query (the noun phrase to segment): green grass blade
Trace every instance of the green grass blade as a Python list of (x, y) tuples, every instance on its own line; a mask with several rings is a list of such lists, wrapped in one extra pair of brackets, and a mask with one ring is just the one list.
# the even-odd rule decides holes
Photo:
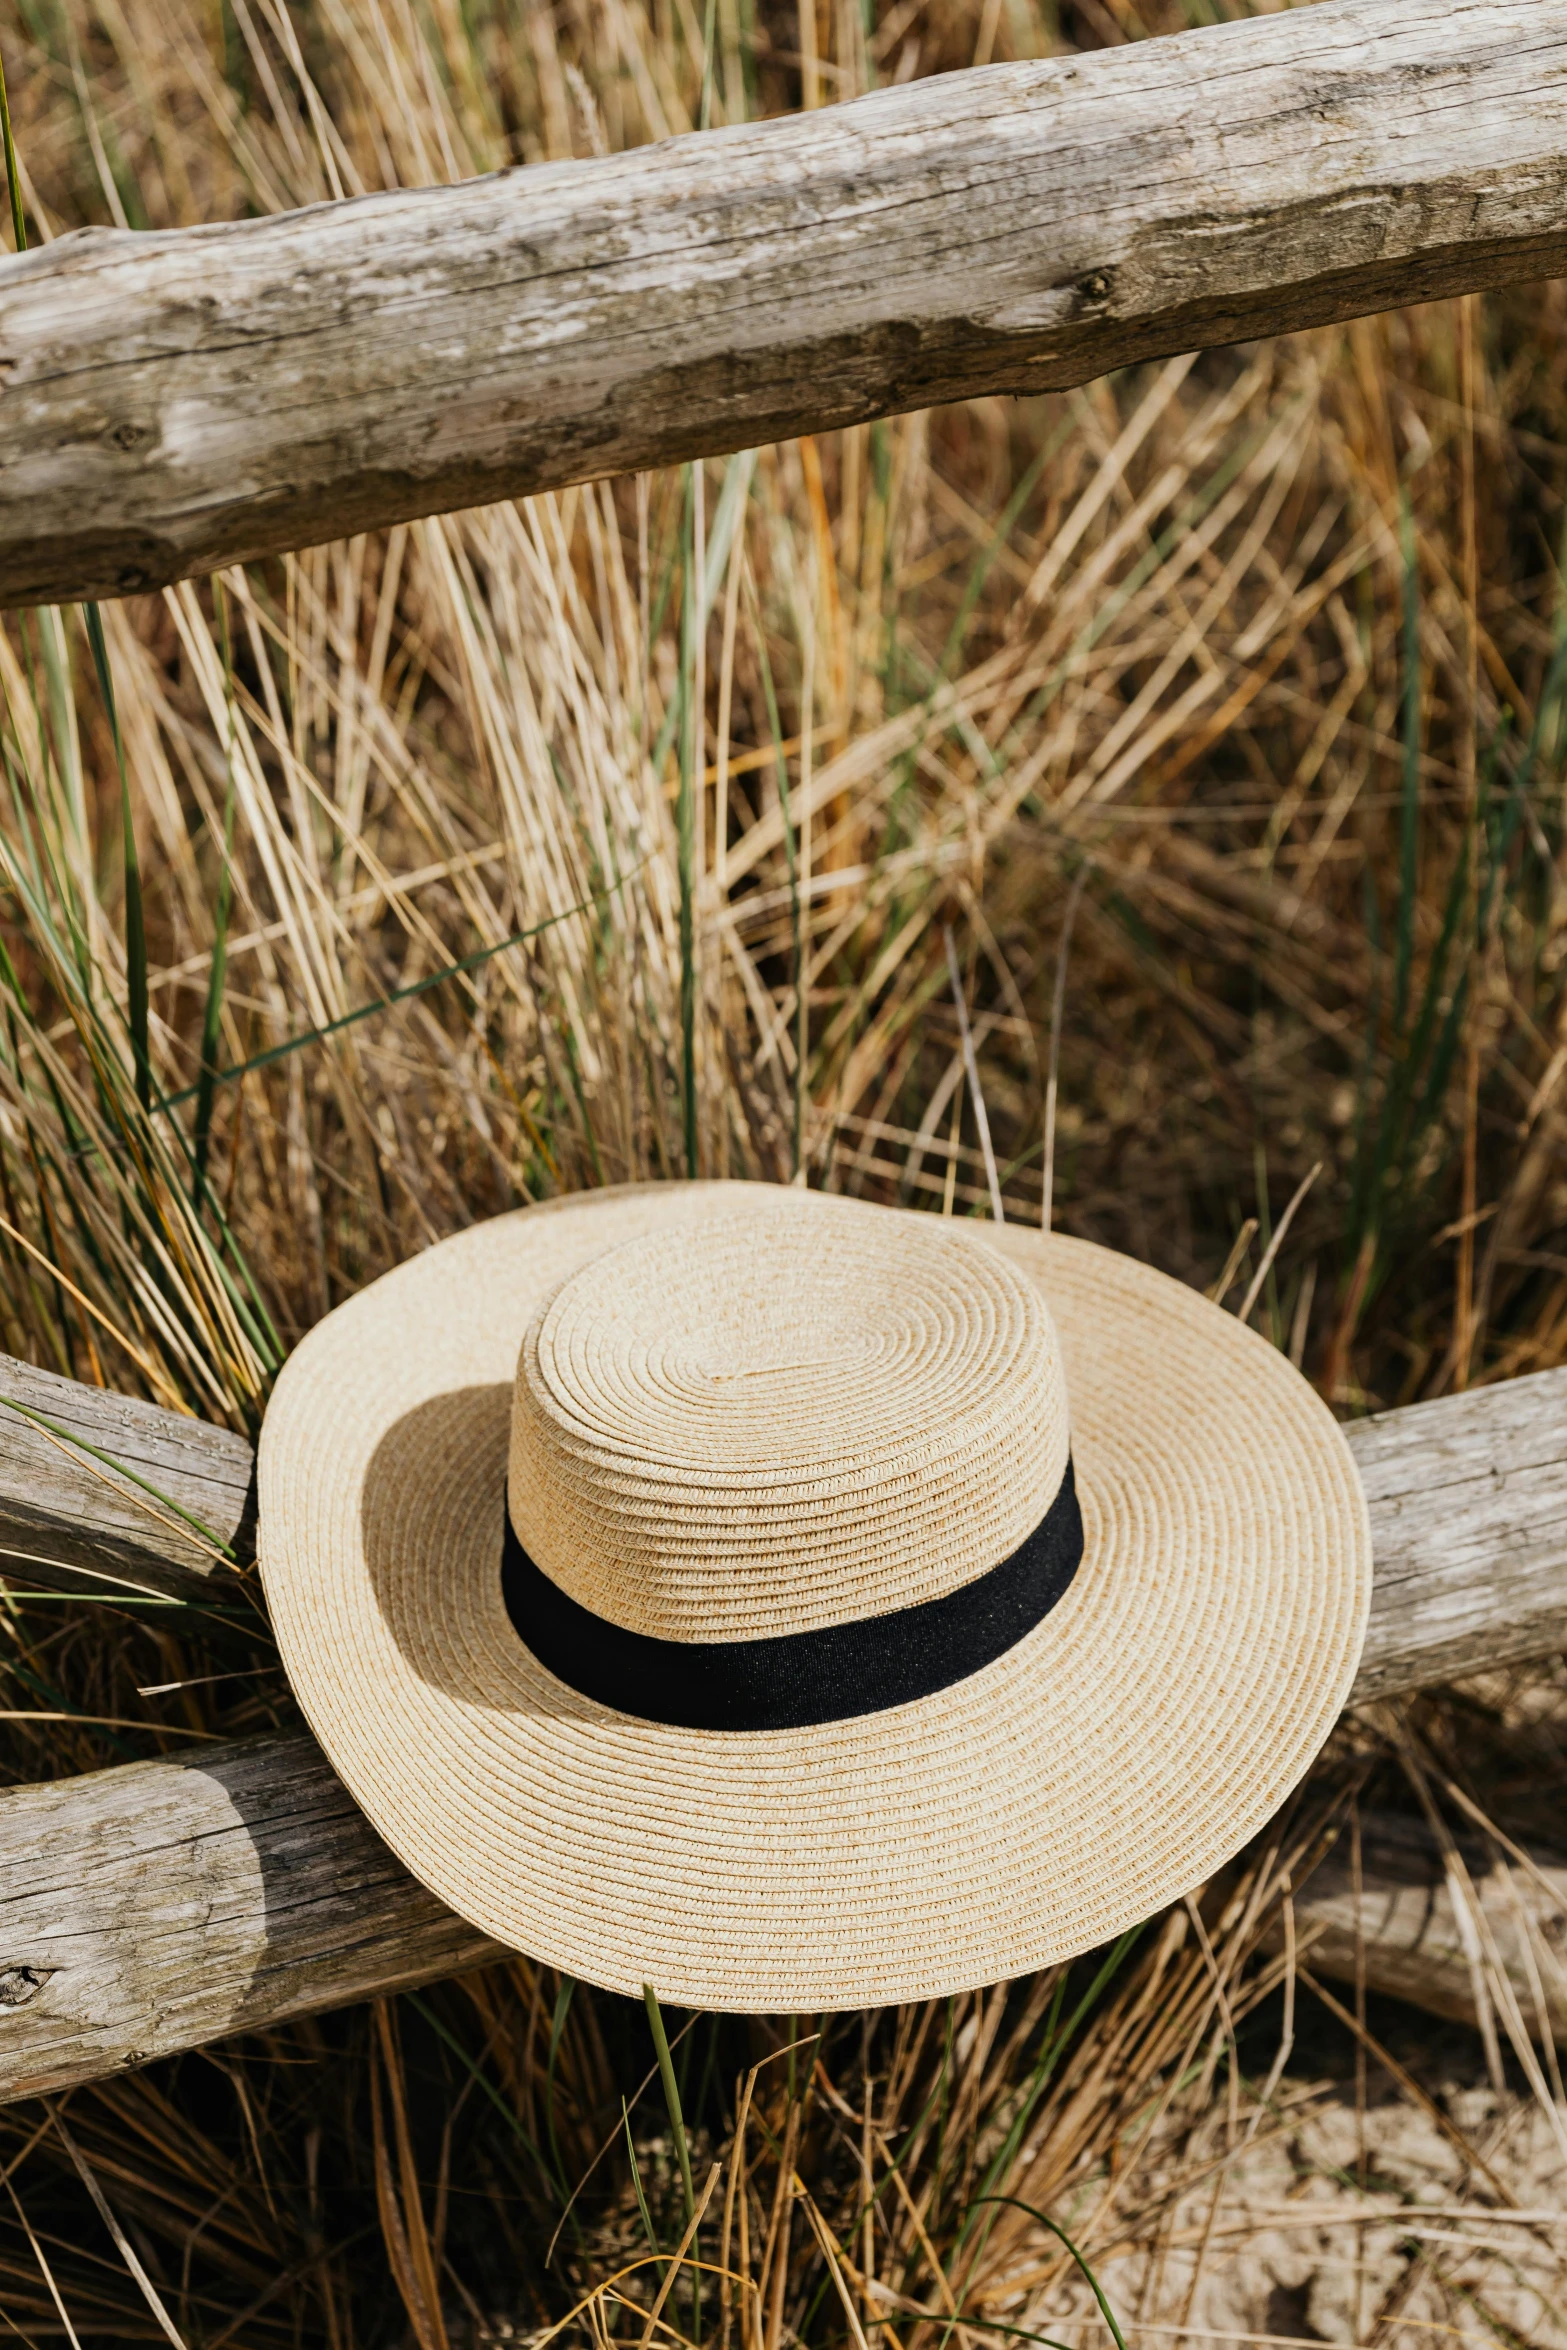
[(19, 255), (27, 250), (27, 241), (21, 194), (18, 165), (8, 104), (3, 58), (0, 54), (0, 137), (3, 141), (15, 250)]
[(232, 860), (235, 795), (233, 764), (233, 687), (231, 646), (222, 580), (214, 583), (224, 666), (227, 722), (226, 758), (227, 776), (221, 872), (214, 915), (213, 947), (204, 1007), (200, 1067), (192, 1144), (194, 1197), (198, 1206), (205, 1194), (213, 1104), (218, 1074), (218, 1057), (232, 888)]
[(622, 2117), (635, 2198), (647, 2240), (654, 2255), (662, 2261), (663, 2255), (643, 2186), (629, 2119), (629, 2108), (622, 2096)]
[[(805, 986), (805, 951), (796, 839), (780, 712), (760, 612), (755, 612), (755, 641), (771, 736), (790, 895), (795, 985), (798, 999)], [(803, 1160), (803, 1119), (805, 1074), (803, 1060), (797, 1059), (794, 1096), (792, 1173), (798, 1178)]]
[(742, 451), (730, 461), (707, 540), (704, 562), (701, 621), (704, 628), (712, 616), (724, 577), (736, 531), (742, 527), (756, 465), (757, 451)]
[(559, 2186), (542, 2153), (524, 2127), (511, 2105), (490, 2080), (480, 2065), (417, 1992), (409, 1991), (403, 1994), (440, 2042), (454, 2055), (505, 2122), (536, 2167), (551, 2192), (559, 2194)]
[(702, 71), (698, 127), (703, 130), (710, 128), (713, 84), (716, 17), (716, 0), (707, 0), (703, 33)]
[(1382, 961), (1380, 920), (1374, 880), (1368, 863), (1362, 875), (1363, 910), (1368, 946), (1369, 982), (1363, 1045), (1359, 1057), (1351, 1132), (1353, 1143), (1350, 1213), (1346, 1236), (1346, 1264), (1353, 1264), (1369, 1228), (1379, 1214), (1380, 1202), (1374, 1195), (1373, 1167), (1381, 1161), (1378, 1140), (1372, 1133), (1372, 1100), (1378, 1057), (1378, 1041), (1382, 1012)]
[(1417, 896), (1420, 799), (1420, 750), (1422, 691), (1419, 572), (1411, 502), (1405, 491), (1401, 510), (1404, 575), (1403, 750), (1400, 827), (1399, 889), (1394, 954), (1393, 1025), (1396, 1032), (1402, 1034), (1407, 1009)]
[(1508, 857), (1528, 803), (1548, 719), (1567, 682), (1567, 627), (1561, 631), (1539, 699), (1534, 723), (1512, 779), (1496, 825), (1488, 875), (1479, 910), (1477, 941), (1483, 939), (1488, 931), (1496, 894), (1504, 876)]
[(980, 2202), (1005, 2204), (1029, 2214), (1061, 2243), (1091, 2288), (1105, 2323), (1113, 2338), (1118, 2350), (1127, 2350), (1125, 2339), (1094, 2273), (1075, 2243), (1057, 2223), (1035, 2206), (1010, 2196), (987, 2196), (975, 2199)]
[[(651, 1984), (644, 1984), (644, 1999), (655, 2047), (659, 2073), (667, 2105), (683, 2187), (687, 2226), (693, 2226), (697, 2212), (689, 2147), (678, 2083), (659, 2003)], [(693, 2339), (699, 2346), (701, 2339), (701, 2276), (698, 2262), (699, 2244), (694, 2240), (691, 2246), (693, 2311), (692, 2322)]]
[(74, 1448), (95, 1459), (150, 1496), (165, 1510), (179, 1517), (222, 1558), (232, 1561), (235, 1556), (231, 1547), (216, 1531), (153, 1483), (115, 1456), (98, 1448), (81, 1436), (12, 1397), (0, 1395), (0, 1406), (12, 1411), (25, 1420), (42, 1428), (62, 1445)]
[[(1141, 1934), (1141, 1926), (1122, 1935), (1101, 1963), (1064, 2025), (1060, 2019), (1067, 1986), (1067, 1970), (1063, 1968), (1051, 2001), (1034, 2068), (1003, 2141), (983, 2173), (975, 2205), (990, 2198), (1008, 2172), (1024, 2140), (1031, 2119), (1052, 2078), (1061, 2055)], [(954, 2252), (954, 2260), (968, 2237), (971, 2222), (966, 2218)]]
[[(397, 1005), (416, 998), (451, 979), (469, 973), (509, 949), (541, 935), (593, 907), (624, 884), (616, 882), (552, 916), (356, 1008), (334, 1020), (298, 1034), (240, 1062), (216, 1071), (215, 1082), (230, 1084)], [(161, 1112), (169, 1112), (199, 1098), (199, 1083), (162, 1097), (152, 1106)]]
[(643, 1993), (660, 2075), (670, 2119), (683, 2186), (688, 2224), (695, 2214), (695, 2197), (689, 2149), (679, 2093), (668, 2040), (657, 1996), (651, 1984), (644, 1984)]
[(217, 1084), (222, 1002), (226, 975), (226, 947), (231, 898), (231, 867), (234, 797), (231, 783), (226, 804), (222, 873), (214, 917), (214, 940), (203, 1018), (200, 1068), (193, 1135), (194, 1195), (199, 1202), (206, 1192), (213, 1103)]
[[(566, 2207), (563, 2217), (573, 2214), (575, 2197), (567, 2195), (564, 2165), (558, 2140), (555, 2109), (557, 2068), (566, 2021), (576, 1988), (575, 1978), (563, 1974), (559, 1982), (551, 2020), (544, 2086), (544, 2101), (546, 2128), (555, 2180)], [(573, 2217), (573, 2233), (580, 2241), (580, 2235)]]
[(550, 2082), (554, 2080), (564, 2029), (576, 1988), (576, 1979), (568, 1975), (562, 1975), (559, 1981), (552, 2016), (547, 2061), (547, 2077)]
[(127, 965), (128, 1011), (137, 1097), (144, 1111), (150, 1111), (152, 1098), (149, 1038), (149, 993), (145, 917), (126, 766), (109, 661), (99, 608), (94, 602), (81, 608), (111, 729), (121, 788), (125, 906), (125, 945)]
[[(91, 870), (85, 783), (70, 726), (74, 692), (67, 639), (58, 608), (44, 607), (35, 614), (38, 650), (44, 673), (49, 728), (39, 728), (45, 756), (44, 788), (50, 801), (35, 784), (28, 794), (37, 821), (45, 865), (69, 938), (72, 958), (84, 993), (91, 993), (94, 973), (88, 934), (88, 912), (83, 886)], [(80, 871), (73, 872), (66, 839), (75, 843)], [(46, 933), (53, 935), (56, 927), (47, 912), (41, 916)], [(36, 689), (30, 673), (30, 696), (41, 719)]]

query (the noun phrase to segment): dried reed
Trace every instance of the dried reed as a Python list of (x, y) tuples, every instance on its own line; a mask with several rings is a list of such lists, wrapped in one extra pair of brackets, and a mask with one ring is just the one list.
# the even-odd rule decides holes
[[(643, 480), (422, 523), (88, 615), (44, 610), (0, 630), (0, 1345), (58, 1369), (251, 1427), (292, 1338), (364, 1280), (464, 1221), (563, 1188), (699, 1170), (818, 1183), (951, 1212), (1050, 1218), (1235, 1294), (1346, 1411), (1558, 1363), (1567, 1351), (1563, 798), (1567, 697), (1559, 287), (1145, 368), (1058, 398), (980, 402)], [(1357, 1732), (1265, 1848), (1124, 1949), (1026, 1984), (876, 2017), (672, 2022), (517, 1964), (376, 2009), (248, 2039), (0, 2121), (0, 2312), (22, 2337), (205, 2344), (660, 2340), (921, 2350), (1107, 2339), (1101, 2287), (1129, 2340), (1203, 2340), (1234, 2233), (1221, 2214), (1270, 2160), (1319, 2186), (1300, 2065), (1331, 2068), (1291, 1940), (1289, 1893), (1357, 1784), (1486, 1806), (1528, 1838), (1562, 1788), (1553, 1684), (1427, 1704), (1389, 1742)], [(1231, 0), (911, 0), (759, 7), (751, 0), (311, 0), (25, 0), (4, 34), (27, 234), (217, 218), (642, 141), (975, 61), (1120, 40), (1245, 12)], [(15, 1581), (0, 1613), (12, 1777), (43, 1777), (288, 1718), (263, 1632), (190, 1609), (51, 1601)], [(1358, 2189), (1348, 2229), (1354, 2339), (1559, 2338), (1558, 2232), (1474, 2252), (1407, 2231), (1399, 2189), (1366, 2170), (1366, 2100), (1388, 2022), (1359, 2012)], [(1503, 2119), (1477, 2135), (1437, 2101), (1458, 2194), (1505, 2205)], [(1432, 2052), (1405, 2048), (1398, 2100), (1420, 2113)], [(1329, 2322), (1284, 2286), (1276, 2337)], [(1538, 2111), (1561, 2101), (1547, 2034), (1540, 2060)]]

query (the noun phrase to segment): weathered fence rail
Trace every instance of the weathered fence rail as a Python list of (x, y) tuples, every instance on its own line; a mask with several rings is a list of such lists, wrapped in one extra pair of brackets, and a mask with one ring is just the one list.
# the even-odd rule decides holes
[[(0, 2099), (67, 2085), (238, 2030), (434, 1979), (495, 1958), (498, 1950), (416, 1884), (381, 1843), (305, 1734), (259, 1738), (0, 1794)], [(1378, 1581), (1356, 1703), (1567, 1645), (1567, 1370), (1373, 1417), (1349, 1430), (1370, 1503)], [(70, 1590), (129, 1580), (149, 1589), (235, 1593), (241, 1580), (145, 1489), (151, 1484), (243, 1553), (249, 1534), (249, 1452), (242, 1439), (0, 1359), (0, 1572)], [(1372, 1839), (1358, 1897), (1331, 1870), (1299, 1900), (1299, 1925), (1324, 1934), (1318, 1963), (1333, 1969), (1362, 1933), (1370, 1983), (1462, 2010), (1471, 1971), (1432, 1856), (1400, 1847), (1388, 1863)], [(1511, 1953), (1517, 1936), (1505, 1920), (1497, 1936)], [(118, 1477), (104, 1456), (124, 1460), (134, 1477)]]
[[(1100, 54), (947, 77), (791, 120), (679, 139), (635, 154), (318, 207), (278, 219), (152, 235), (92, 231), (0, 265), (0, 606), (131, 591), (363, 528), (973, 395), (1068, 386), (1130, 361), (1349, 317), (1387, 304), (1567, 271), (1567, 0), (1320, 0), (1320, 5)], [(498, 1953), (407, 1877), (302, 1733), (250, 1740), (0, 1795), (0, 2099), (64, 2086), (222, 2035), (461, 1970)], [(1371, 1504), (1378, 1577), (1357, 1704), (1567, 1644), (1567, 1371), (1370, 1419), (1349, 1432)], [(250, 1449), (237, 1437), (13, 1364), (0, 1366), (0, 1572), (52, 1587), (239, 1596), (252, 1525)], [(1297, 1906), (1324, 1969), (1359, 1950), (1369, 1982), (1464, 2013), (1473, 1928), (1444, 1907), (1442, 1863), (1393, 1828), (1368, 1837), (1359, 1884), (1326, 1869)], [(1491, 1940), (1502, 1976), (1537, 1982), (1517, 1900)], [(1547, 1872), (1530, 1899), (1558, 1902)]]
[(447, 188), (375, 195), (264, 220), (151, 234), (90, 230), (0, 266), (0, 606), (118, 594), (386, 523), (972, 396), (1074, 385), (1130, 361), (1332, 321), (1393, 304), (1567, 270), (1567, 0), (1321, 0), (1318, 5), (1098, 53), (949, 75), (786, 120), (690, 135), (622, 156), (508, 172)]

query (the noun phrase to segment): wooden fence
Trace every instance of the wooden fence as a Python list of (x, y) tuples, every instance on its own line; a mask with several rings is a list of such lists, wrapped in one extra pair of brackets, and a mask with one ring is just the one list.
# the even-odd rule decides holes
[[(0, 2099), (63, 2086), (244, 2028), (434, 1979), (501, 1954), (412, 1880), (377, 1838), (306, 1734), (261, 1737), (0, 1795)], [(1353, 1702), (1360, 1704), (1567, 1645), (1567, 1369), (1367, 1418), (1348, 1431), (1372, 1511), (1376, 1577), (1371, 1628)], [(239, 1577), (197, 1546), (148, 1486), (199, 1518), (245, 1558), (250, 1548), (250, 1451), (242, 1438), (0, 1358), (0, 1396), (10, 1422), (0, 1449), (0, 1570), (56, 1590), (120, 1587), (211, 1597)], [(1342, 1967), (1363, 1935), (1370, 1981), (1450, 2012), (1474, 2012), (1472, 1948), (1439, 1860), (1393, 1826), (1369, 1836), (1359, 1894), (1331, 1868), (1300, 1895), (1299, 1926), (1322, 1934), (1321, 1965)], [(1506, 1972), (1519, 1928), (1509, 1912), (1495, 1926)]]
[(1381, 306), (1567, 269), (1567, 0), (1322, 0), (1322, 4), (1090, 55), (947, 75), (794, 118), (684, 137), (626, 155), (508, 172), (449, 188), (373, 195), (270, 219), (162, 233), (79, 232), (0, 270), (0, 605), (112, 595), (390, 522), (981, 394), (1071, 386), (1131, 361), (1346, 318)]
[[(0, 604), (125, 592), (371, 526), (979, 393), (1065, 386), (1132, 361), (1567, 268), (1567, 0), (1321, 0), (1321, 5), (1084, 58), (959, 74), (793, 120), (686, 138), (631, 155), (320, 207), (279, 219), (145, 236), (89, 231), (0, 266)], [(0, 2098), (65, 2086), (221, 2035), (481, 1964), (497, 1951), (414, 1883), (379, 1842), (305, 1735), (261, 1738), (0, 1795)], [(1357, 1705), (1567, 1643), (1567, 1371), (1371, 1418), (1349, 1430), (1372, 1510), (1378, 1584)], [(191, 1596), (232, 1580), (149, 1488), (213, 1527), (244, 1561), (252, 1538), (250, 1449), (237, 1437), (14, 1364), (0, 1366), (0, 1570), (57, 1589), (126, 1586)], [(1518, 1918), (1465, 1919), (1460, 1879), (1408, 1829), (1368, 1832), (1360, 1885), (1328, 1868), (1300, 1895), (1299, 1922), (1329, 1972), (1361, 1944), (1369, 1982), (1472, 2014), (1478, 1967), (1523, 1984)], [(1560, 1907), (1567, 1881), (1543, 1871), (1530, 1898)]]

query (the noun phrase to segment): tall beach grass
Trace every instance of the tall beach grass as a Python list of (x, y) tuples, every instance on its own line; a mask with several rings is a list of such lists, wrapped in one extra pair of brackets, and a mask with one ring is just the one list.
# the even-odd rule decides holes
[[(1563, 885), (1567, 404), (1561, 287), (1548, 285), (1134, 370), (1061, 396), (983, 401), (657, 475), (401, 527), (97, 610), (11, 615), (0, 645), (0, 1349), (250, 1431), (298, 1334), (377, 1273), (466, 1222), (564, 1189), (702, 1172), (811, 1184), (956, 1215), (1053, 1222), (1151, 1260), (1249, 1314), (1346, 1415), (1555, 1365), (1567, 1357), (1567, 899)], [(1548, 1843), (1565, 1778), (1558, 1679), (1550, 1671), (1459, 1692), (1347, 1730), (1285, 1821), (1203, 1897), (1075, 1968), (935, 2006), (850, 2018), (692, 2019), (598, 1996), (529, 1963), (243, 2040), (0, 2118), (0, 2315), (23, 2339), (232, 2345), (722, 2340), (725, 2350), (935, 2350), (1197, 2339), (1232, 2241), (1225, 2196), (1268, 2159), (1327, 2176), (1303, 2118), (1330, 2073), (1361, 2134), (1332, 2183), (1379, 2213), (1400, 2195), (1366, 2150), (1379, 2097), (1431, 2124), (1461, 2196), (1487, 2199), (1528, 2113), (1514, 2051), (1467, 2053), (1498, 2101), (1482, 2127), (1430, 2086), (1441, 2051), (1391, 2015), (1325, 2008), (1292, 1941), (1290, 1890), (1353, 1805), (1457, 1785), (1516, 1838)], [(888, 80), (1251, 14), (1229, 0), (800, 0), (159, 0), (23, 0), (0, 27), (29, 242), (93, 222), (156, 228), (637, 144), (678, 130), (846, 99)], [(0, 1609), (6, 1772), (21, 1782), (291, 1722), (264, 1626), (175, 1607), (62, 1603), (13, 1577)], [(1482, 2262), (1392, 2231), (1391, 2269), (1357, 2257), (1356, 2340), (1558, 2339), (1557, 2235)], [(89, 2173), (140, 2265), (102, 2225)]]

